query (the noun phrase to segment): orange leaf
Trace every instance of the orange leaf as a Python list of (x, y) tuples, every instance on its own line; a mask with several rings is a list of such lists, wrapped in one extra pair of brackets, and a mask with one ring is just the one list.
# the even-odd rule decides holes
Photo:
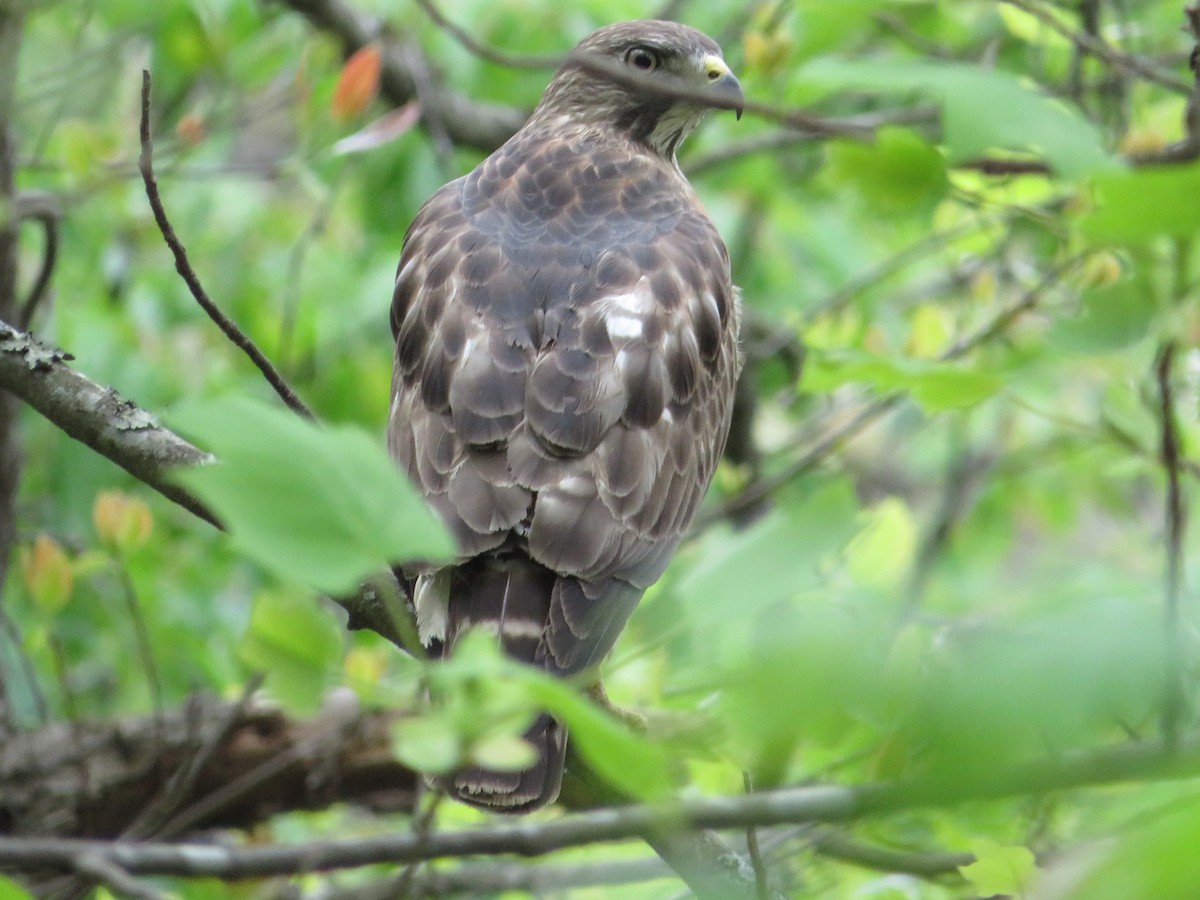
[(381, 68), (381, 48), (376, 44), (368, 44), (359, 49), (347, 60), (342, 69), (331, 102), (331, 113), (336, 120), (345, 121), (363, 112), (378, 92)]
[(102, 491), (97, 495), (93, 509), (93, 523), (102, 542), (107, 546), (121, 552), (130, 552), (144, 545), (149, 538), (153, 527), (152, 513), (142, 500), (118, 491)]
[(195, 146), (201, 143), (206, 137), (206, 129), (203, 121), (198, 114), (191, 112), (186, 114), (181, 118), (176, 127), (176, 134), (189, 146)]
[(22, 547), (20, 557), (22, 577), (28, 590), (40, 607), (49, 612), (57, 612), (65, 605), (73, 590), (73, 575), (68, 557), (61, 545), (51, 537), (43, 533), (38, 535), (32, 547)]

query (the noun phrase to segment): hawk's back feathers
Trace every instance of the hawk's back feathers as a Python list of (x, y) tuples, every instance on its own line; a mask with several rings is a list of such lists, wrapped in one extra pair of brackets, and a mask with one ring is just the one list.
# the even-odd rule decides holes
[[(442, 187), (417, 215), (404, 242), (391, 311), (396, 344), (389, 449), (457, 538), (462, 562), (450, 570), (420, 574), (416, 594), (423, 639), (445, 652), (466, 627), (483, 627), (499, 635), (506, 653), (557, 674), (572, 674), (597, 664), (610, 649), (644, 590), (662, 574), (703, 496), (725, 443), (737, 370), (738, 297), (731, 283), (727, 250), (674, 160), (675, 146), (705, 113), (704, 107), (605, 78), (568, 60), (521, 131), (468, 175)], [(672, 22), (630, 22), (599, 30), (576, 49), (620, 61), (637, 71), (724, 93), (740, 89), (707, 36)], [(566, 731), (545, 716), (527, 737), (540, 751), (539, 766), (514, 776), (474, 771), (459, 772), (452, 787), (465, 802), (508, 811), (536, 808), (557, 796)]]

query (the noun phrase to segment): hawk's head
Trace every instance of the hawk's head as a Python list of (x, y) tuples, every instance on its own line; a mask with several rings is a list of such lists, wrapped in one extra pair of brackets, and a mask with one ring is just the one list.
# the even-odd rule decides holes
[(573, 50), (548, 87), (534, 115), (534, 120), (613, 128), (671, 160), (680, 142), (714, 107), (741, 110), (743, 95), (740, 84), (724, 61), (719, 46), (703, 33), (678, 23), (656, 20), (637, 20), (604, 27), (587, 36)]

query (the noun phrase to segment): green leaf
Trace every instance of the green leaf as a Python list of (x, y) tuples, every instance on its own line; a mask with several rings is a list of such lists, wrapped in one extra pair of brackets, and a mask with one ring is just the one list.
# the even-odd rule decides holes
[(1117, 841), (1104, 845), (1105, 852), (1082, 877), (1076, 877), (1071, 888), (1060, 895), (1061, 900), (1155, 900), (1200, 896), (1200, 855), (1195, 852), (1200, 837), (1200, 799), (1193, 791), (1180, 802), (1170, 807), (1157, 809), (1126, 829)]
[(872, 144), (841, 141), (832, 143), (829, 148), (833, 172), (838, 179), (859, 192), (884, 212), (901, 213), (916, 209), (931, 209), (946, 193), (949, 187), (944, 160), (939, 152), (911, 130), (893, 127), (881, 129)]
[(1065, 106), (1024, 85), (1017, 77), (1004, 72), (965, 64), (938, 62), (894, 62), (872, 63), (825, 58), (806, 66), (802, 73), (807, 79), (835, 88), (868, 89), (890, 92), (921, 92), (941, 101), (946, 145), (952, 165), (969, 160), (996, 149), (1033, 152), (1045, 158), (1055, 170), (1066, 177), (1078, 178), (1119, 165), (1104, 147), (1100, 133), (1091, 123)]
[[(1006, 28), (1012, 35), (1029, 44), (1068, 51), (1072, 45), (1065, 35), (1053, 29), (1032, 14), (1007, 4), (999, 4), (996, 10)], [(1041, 8), (1044, 13), (1052, 17), (1070, 31), (1074, 32), (1076, 25), (1067, 14), (1049, 6)]]
[(286, 708), (300, 714), (310, 713), (320, 708), (325, 690), (337, 674), (345, 632), (315, 598), (270, 591), (256, 597), (248, 628), (238, 647), (238, 655), (246, 665), (265, 674), (267, 690)]
[(177, 471), (175, 477), (212, 507), (227, 526), (237, 546), (257, 562), (281, 576), (336, 595), (354, 588), (362, 577), (395, 562), (410, 559), (448, 558), (453, 552), (452, 541), (413, 488), (390, 461), (380, 443), (360, 429), (346, 426), (326, 427), (309, 422), (285, 410), (240, 398), (191, 405), (170, 418), (214, 453), (218, 463)]
[(911, 392), (913, 399), (929, 412), (933, 412), (976, 405), (996, 393), (1003, 385), (1002, 379), (996, 374), (974, 370), (963, 365), (914, 359), (891, 359), (853, 351), (813, 352), (805, 366), (803, 390), (828, 392), (846, 383), (865, 382), (882, 392), (905, 390)]
[[(748, 528), (730, 535), (716, 530), (706, 537), (698, 561), (682, 573), (674, 589), (681, 597), (708, 598), (708, 604), (694, 613), (692, 625), (702, 627), (709, 621), (720, 631), (728, 631), (729, 612), (735, 604), (744, 613), (747, 602), (757, 609), (816, 585), (818, 565), (828, 556), (840, 550), (856, 531), (857, 505), (849, 481), (810, 479), (784, 504)], [(754, 585), (752, 597), (747, 597), (747, 585)]]
[(992, 843), (983, 843), (974, 848), (975, 862), (959, 867), (959, 871), (971, 884), (975, 893), (981, 896), (1021, 896), (1025, 893), (1036, 870), (1036, 860), (1033, 853), (1024, 846), (1003, 846)]
[(888, 497), (867, 513), (865, 527), (847, 546), (847, 568), (860, 584), (883, 588), (897, 586), (908, 572), (917, 547), (918, 529), (911, 510), (900, 497)]
[(393, 749), (398, 759), (417, 771), (436, 774), (449, 772), (460, 764), (462, 756), (461, 738), (453, 723), (435, 713), (400, 720), (393, 728)]
[(1126, 347), (1146, 337), (1155, 318), (1156, 298), (1146, 278), (1128, 277), (1109, 284), (1086, 289), (1081, 296), (1081, 315), (1057, 322), (1048, 334), (1048, 339), (1058, 346), (1078, 353), (1106, 353)]
[(582, 757), (594, 771), (611, 784), (640, 800), (649, 801), (665, 795), (672, 785), (667, 757), (664, 751), (581, 695), (571, 685), (526, 667), (521, 667), (525, 682), (532, 696), (553, 715), (569, 726), (571, 739)]
[(1082, 219), (1079, 226), (1085, 235), (1095, 240), (1119, 243), (1140, 243), (1163, 235), (1183, 238), (1195, 234), (1200, 228), (1200, 203), (1195, 202), (1200, 193), (1200, 162), (1187, 165), (1138, 169), (1130, 171), (1107, 172), (1096, 176), (1096, 208)]
[(0, 875), (0, 900), (32, 900), (32, 895), (27, 892), (20, 886), (11, 880)]
[(529, 742), (519, 737), (503, 733), (483, 737), (471, 745), (470, 756), (473, 762), (483, 767), (499, 771), (520, 771), (532, 765), (537, 759), (537, 751)]

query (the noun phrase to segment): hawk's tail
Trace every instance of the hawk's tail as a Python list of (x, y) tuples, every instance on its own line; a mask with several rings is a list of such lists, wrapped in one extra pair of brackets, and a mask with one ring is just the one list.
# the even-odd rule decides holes
[[(459, 569), (452, 577), (445, 646), (452, 650), (456, 637), (470, 628), (497, 635), (505, 655), (519, 662), (537, 665), (557, 576), (549, 570), (518, 554), (507, 557), (479, 557)], [(543, 714), (523, 735), (537, 752), (537, 761), (528, 768), (513, 772), (494, 771), (478, 767), (464, 768), (444, 779), (443, 786), (461, 801), (489, 811), (521, 813), (540, 808), (557, 799), (563, 773), (567, 735), (566, 727), (551, 717)]]
[(462, 802), (491, 812), (508, 813), (525, 813), (541, 808), (557, 799), (563, 774), (567, 734), (566, 728), (550, 716), (542, 716), (523, 736), (533, 746), (539, 757), (531, 767), (515, 772), (503, 772), (476, 767), (461, 769), (448, 779), (447, 788)]

